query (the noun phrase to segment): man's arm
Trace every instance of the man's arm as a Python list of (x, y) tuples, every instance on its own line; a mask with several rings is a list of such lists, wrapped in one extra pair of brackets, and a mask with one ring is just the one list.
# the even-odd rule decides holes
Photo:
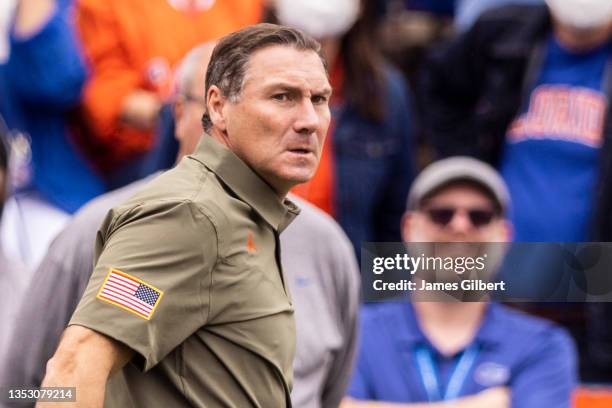
[(432, 403), (396, 403), (373, 401), (366, 401), (353, 399), (348, 397), (344, 399), (340, 408), (489, 408), (493, 407), (498, 408), (510, 408), (510, 393), (508, 389), (504, 387), (490, 388), (472, 396), (464, 397), (449, 401), (436, 402)]
[(577, 383), (577, 359), (575, 347), (572, 339), (566, 331), (558, 327), (551, 327), (545, 336), (540, 335), (537, 339), (537, 343), (515, 374), (511, 385), (513, 392), (512, 398), (513, 406), (524, 408), (552, 407), (559, 408), (570, 408), (572, 404), (572, 395)]
[[(120, 343), (90, 329), (79, 326), (70, 326), (64, 333), (63, 337), (55, 354), (47, 364), (47, 372), (42, 384), (43, 387), (76, 387), (76, 401), (72, 407), (102, 407), (104, 402), (105, 386), (109, 375), (123, 367), (130, 359), (134, 353), (131, 349)], [(46, 403), (38, 403), (37, 408), (44, 408), (57, 406), (66, 407), (65, 403), (58, 404)]]
[(80, 50), (79, 40), (69, 22), (70, 9), (65, 5), (60, 4), (55, 0), (19, 0), (15, 19), (15, 25), (11, 33), (11, 54), (7, 66), (7, 71), (12, 83), (12, 87), (21, 99), (35, 106), (43, 106), (59, 111), (73, 108), (80, 101), (82, 88), (86, 78), (86, 69)]
[[(111, 3), (94, 0), (81, 0), (76, 3), (77, 24), (84, 51), (94, 73), (84, 87), (82, 104), (84, 114), (91, 128), (91, 136), (116, 153), (129, 154), (140, 152), (151, 136), (148, 132), (154, 128), (162, 101), (153, 89), (146, 89), (141, 71), (142, 67), (137, 67), (130, 63), (131, 57), (124, 43), (126, 39), (122, 37), (116, 10), (117, 0)], [(146, 132), (136, 132), (136, 129), (146, 130)], [(129, 130), (123, 129), (127, 123)]]

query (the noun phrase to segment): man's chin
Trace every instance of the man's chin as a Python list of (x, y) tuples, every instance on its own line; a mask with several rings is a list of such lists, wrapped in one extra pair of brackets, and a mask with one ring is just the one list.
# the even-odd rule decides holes
[(316, 167), (311, 166), (305, 167), (299, 166), (301, 167), (291, 169), (285, 172), (284, 177), (285, 179), (295, 185), (305, 183), (311, 180), (315, 176)]

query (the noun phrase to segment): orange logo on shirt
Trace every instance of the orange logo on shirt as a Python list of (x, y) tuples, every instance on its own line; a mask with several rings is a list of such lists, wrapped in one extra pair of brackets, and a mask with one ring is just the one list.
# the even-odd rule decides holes
[(508, 134), (510, 143), (516, 143), (528, 140), (540, 140), (551, 139), (579, 143), (595, 148), (600, 147), (603, 141), (603, 131), (607, 106), (607, 100), (603, 94), (586, 88), (557, 85), (541, 85), (534, 90), (531, 96), (529, 110), (514, 121), (510, 127)]
[(251, 231), (249, 231), (247, 239), (247, 250), (249, 253), (253, 253), (257, 252), (257, 249), (254, 242), (253, 235)]

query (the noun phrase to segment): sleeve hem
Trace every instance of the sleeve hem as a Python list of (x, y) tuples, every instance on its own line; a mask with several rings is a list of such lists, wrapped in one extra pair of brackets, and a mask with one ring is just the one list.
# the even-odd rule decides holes
[(143, 364), (136, 364), (141, 371), (146, 372), (155, 366), (160, 361), (154, 361), (145, 348), (141, 345), (134, 345), (130, 344), (130, 340), (125, 336), (114, 332), (109, 328), (101, 324), (98, 324), (77, 319), (69, 321), (68, 327), (75, 325), (87, 328), (107, 337), (129, 348), (138, 355), (133, 357), (130, 361), (137, 360), (135, 361), (141, 360)]

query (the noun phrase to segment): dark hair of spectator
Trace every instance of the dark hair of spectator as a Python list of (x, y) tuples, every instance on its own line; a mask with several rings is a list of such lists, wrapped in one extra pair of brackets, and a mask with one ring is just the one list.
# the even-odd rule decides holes
[[(322, 53), (320, 44), (312, 38), (299, 30), (279, 25), (263, 23), (245, 28), (222, 38), (214, 49), (206, 72), (205, 95), (207, 97), (209, 88), (214, 85), (220, 89), (224, 96), (232, 100), (236, 101), (242, 89), (247, 64), (252, 54), (256, 51), (263, 48), (276, 45), (284, 45), (293, 47), (297, 49), (306, 51), (311, 50), (317, 53), (321, 59), (326, 70), (328, 66)], [(213, 125), (207, 110), (202, 117), (202, 125), (207, 133)]]
[(353, 107), (359, 114), (368, 119), (379, 122), (384, 120), (386, 108), (384, 102), (385, 85), (383, 68), (384, 59), (375, 42), (376, 38), (377, 15), (373, 9), (375, 2), (362, 0), (360, 16), (351, 29), (341, 38), (340, 53), (344, 71), (344, 79), (342, 92), (347, 103)]
[(0, 117), (0, 171), (4, 175), (0, 174), (0, 218), (1, 218), (3, 211), (8, 185), (8, 170), (9, 160), (8, 129), (1, 115)]
[(0, 115), (0, 170), (6, 170), (8, 166), (8, 157), (9, 153), (8, 142), (8, 129), (2, 117)]

